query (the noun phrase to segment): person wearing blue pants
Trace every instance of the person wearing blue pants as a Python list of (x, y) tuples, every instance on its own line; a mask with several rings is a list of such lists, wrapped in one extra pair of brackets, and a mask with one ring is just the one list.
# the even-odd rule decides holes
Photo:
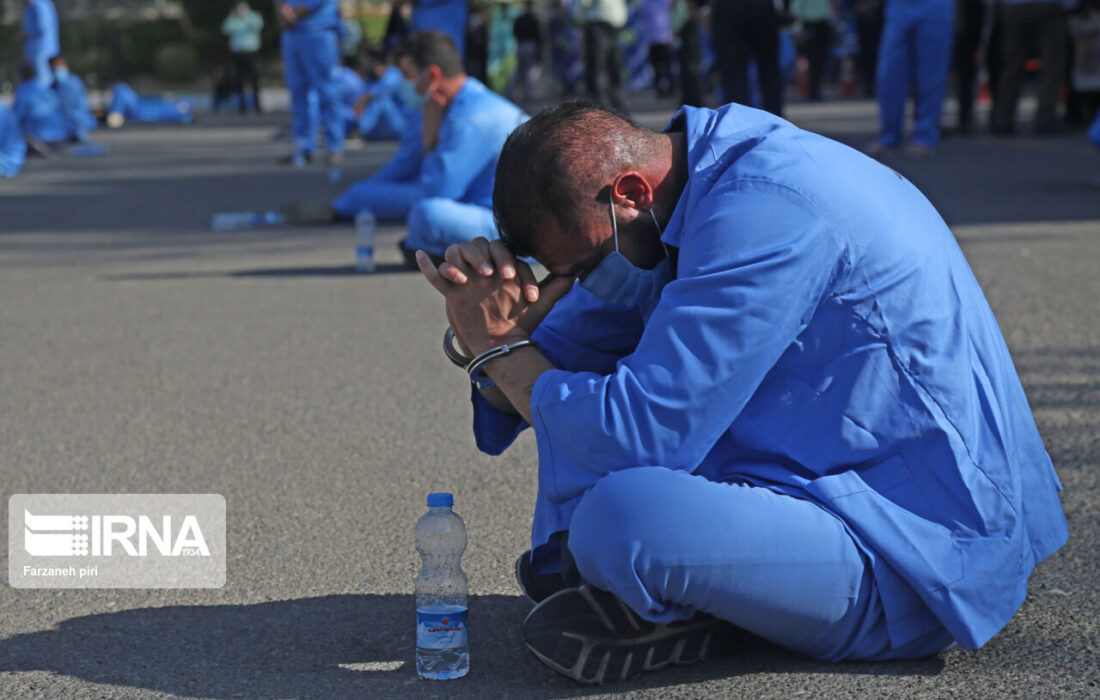
[(289, 162), (298, 167), (312, 159), (316, 137), (316, 123), (311, 117), (308, 94), (313, 91), (318, 99), (320, 119), (330, 166), (338, 166), (343, 160), (345, 129), (340, 109), (339, 88), (340, 59), (339, 44), (340, 19), (338, 2), (334, 0), (286, 0), (278, 7), (282, 28), (282, 51), (286, 84), (291, 97), (294, 151)]
[[(405, 131), (397, 162), (391, 161), (384, 179), (378, 175), (355, 184), (333, 202), (332, 208), (340, 218), (352, 219), (361, 211), (371, 211), (377, 219), (408, 219), (408, 236), (400, 245), (410, 267), (416, 267), (411, 254), (419, 248), (439, 257), (449, 245), (481, 236), (496, 237), (491, 208), (493, 181), (499, 151), (509, 133), (528, 117), (521, 109), (465, 74), (463, 65), (448, 35), (438, 31), (413, 33), (397, 51), (398, 64), (412, 93), (408, 99), (422, 102), (419, 139)], [(424, 155), (417, 168), (412, 164), (414, 148)], [(416, 180), (407, 179), (415, 170)]]
[(47, 144), (61, 143), (70, 140), (72, 135), (66, 125), (59, 96), (48, 83), (41, 82), (36, 67), (28, 63), (24, 63), (19, 66), (22, 81), (16, 89), (13, 101), (13, 109), (20, 128), (27, 138)]
[(890, 149), (902, 146), (904, 139), (905, 105), (910, 94), (914, 94), (915, 106), (914, 126), (905, 150), (908, 156), (921, 157), (928, 155), (938, 143), (940, 136), (940, 120), (947, 84), (953, 44), (954, 0), (886, 0), (885, 17), (877, 64), (876, 89), (880, 112), (880, 137), (867, 149), (870, 156), (881, 157)]
[(26, 152), (26, 143), (24, 139), (15, 114), (7, 107), (0, 102), (0, 176), (10, 178), (14, 177), (20, 172), (25, 160)]
[(194, 121), (195, 115), (192, 101), (187, 98), (176, 100), (167, 100), (159, 98), (139, 95), (126, 83), (120, 82), (112, 87), (112, 99), (108, 110), (107, 125), (112, 128), (118, 128), (128, 121), (148, 123), (190, 123)]
[[(1026, 598), (1030, 572), (1069, 537), (1056, 475), (995, 318), (951, 230), (914, 185), (871, 158), (764, 112), (733, 104), (714, 110), (685, 107), (662, 134), (649, 131), (596, 104), (568, 103), (541, 112), (514, 132), (502, 149), (492, 201), (501, 240), (474, 240), (450, 249), (438, 269), (423, 253), (416, 257), (426, 279), (446, 298), (448, 355), (471, 376), (475, 436), (482, 451), (498, 455), (527, 426), (533, 427), (538, 457), (538, 485), (530, 552), (517, 561), (517, 578), (536, 604), (522, 624), (526, 643), (540, 660), (567, 677), (593, 684), (704, 657), (715, 638), (737, 627), (797, 652), (828, 661), (918, 658), (952, 647), (978, 649), (1002, 629)], [(531, 255), (553, 274), (540, 286), (520, 255)]]
[(450, 37), (460, 57), (465, 57), (464, 48), (468, 5), (467, 0), (411, 0), (412, 6), (410, 21), (410, 32), (418, 32), (436, 30), (444, 32)]
[(60, 55), (51, 60), (51, 65), (55, 79), (54, 87), (60, 100), (62, 113), (66, 127), (72, 139), (78, 142), (85, 141), (88, 133), (97, 128), (97, 122), (89, 107), (85, 85), (83, 81), (69, 70), (66, 60)]
[(23, 43), (23, 58), (35, 68), (36, 77), (47, 84), (52, 82), (52, 75), (49, 64), (49, 60), (60, 53), (58, 15), (52, 0), (25, 0), (22, 21), (21, 39)]
[(368, 56), (367, 81), (365, 92), (359, 99), (355, 106), (359, 132), (364, 140), (386, 140), (399, 138), (405, 131), (410, 107), (406, 105), (401, 96), (404, 78), (399, 68), (386, 65), (384, 58), (379, 52)]

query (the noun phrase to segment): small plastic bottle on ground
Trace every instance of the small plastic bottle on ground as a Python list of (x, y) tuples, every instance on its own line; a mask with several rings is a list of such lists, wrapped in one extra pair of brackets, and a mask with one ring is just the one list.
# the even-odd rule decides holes
[(427, 496), (428, 512), (420, 518), (415, 527), (416, 548), (422, 559), (422, 567), (415, 581), (417, 612), (417, 639), (416, 662), (418, 676), (429, 679), (450, 679), (465, 676), (469, 669), (467, 622), (467, 580), (460, 561), (467, 544), (466, 531), (462, 518), (452, 511), (453, 497), (450, 493), (432, 493)]
[(238, 211), (236, 212), (220, 212), (213, 215), (211, 219), (211, 230), (219, 232), (252, 228), (275, 225), (284, 223), (284, 218), (279, 212), (271, 211), (262, 212)]
[(355, 242), (355, 269), (360, 272), (371, 272), (375, 271), (374, 252), (374, 236), (376, 225), (375, 215), (368, 211), (363, 211), (356, 215), (355, 220), (356, 237)]

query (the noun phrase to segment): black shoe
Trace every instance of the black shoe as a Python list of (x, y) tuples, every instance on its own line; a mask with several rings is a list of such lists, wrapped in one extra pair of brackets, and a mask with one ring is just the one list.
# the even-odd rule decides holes
[(527, 550), (519, 556), (516, 562), (516, 569), (515, 573), (517, 582), (521, 590), (532, 603), (539, 603), (552, 595), (566, 589), (567, 585), (560, 573), (542, 574), (535, 571), (531, 563), (531, 550)]
[(663, 625), (649, 622), (641, 618), (616, 596), (585, 584), (577, 588), (568, 588), (546, 598), (529, 613), (522, 626), (527, 647), (545, 664), (558, 673), (584, 684), (596, 684), (627, 679), (642, 672), (660, 669), (670, 664), (685, 665), (703, 660), (717, 641), (716, 637), (732, 627), (702, 612), (687, 620)]

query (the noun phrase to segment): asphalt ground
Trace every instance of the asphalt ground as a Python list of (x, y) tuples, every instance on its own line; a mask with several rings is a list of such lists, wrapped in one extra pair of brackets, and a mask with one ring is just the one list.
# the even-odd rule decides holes
[[(949, 139), (925, 161), (893, 157), (889, 163), (923, 189), (953, 227), (1001, 323), (1064, 488), (1071, 541), (1033, 574), (1028, 599), (1014, 619), (985, 647), (912, 662), (834, 665), (808, 660), (761, 643), (697, 666), (664, 670), (619, 686), (583, 689), (547, 670), (524, 649), (519, 627), (529, 607), (512, 580), (513, 559), (527, 547), (537, 461), (529, 434), (500, 459), (480, 455), (472, 442), (466, 380), (439, 352), (444, 319), (440, 298), (418, 275), (400, 269), (398, 226), (379, 228), (379, 271), (369, 276), (351, 273), (353, 234), (350, 225), (213, 233), (207, 227), (213, 211), (268, 208), (289, 200), (326, 200), (385, 160), (393, 145), (372, 145), (350, 154), (343, 184), (331, 185), (320, 168), (291, 169), (274, 164), (289, 146), (270, 137), (286, 115), (241, 118), (229, 114), (189, 126), (131, 126), (94, 136), (112, 150), (101, 159), (32, 160), (18, 179), (0, 182), (0, 472), (4, 503), (12, 493), (221, 493), (228, 508), (228, 576), (225, 588), (194, 590), (0, 590), (0, 696), (18, 698), (220, 698), (563, 697), (617, 695), (644, 697), (1100, 697), (1100, 188), (1100, 156), (1079, 134), (1046, 139)], [(412, 582), (418, 566), (411, 533), (427, 492), (452, 490), (471, 538), (463, 564), (470, 582), (471, 672), (463, 681), (427, 682), (415, 677)], [(859, 147), (872, 140), (875, 105), (855, 101), (790, 107), (792, 121)], [(657, 127), (672, 114), (671, 106), (648, 104), (637, 116)]]

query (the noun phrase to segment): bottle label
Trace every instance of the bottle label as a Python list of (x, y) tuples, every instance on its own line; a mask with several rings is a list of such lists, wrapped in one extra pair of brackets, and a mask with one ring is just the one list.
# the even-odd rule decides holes
[(467, 608), (454, 608), (442, 612), (417, 610), (417, 646), (426, 649), (449, 649), (467, 646)]

